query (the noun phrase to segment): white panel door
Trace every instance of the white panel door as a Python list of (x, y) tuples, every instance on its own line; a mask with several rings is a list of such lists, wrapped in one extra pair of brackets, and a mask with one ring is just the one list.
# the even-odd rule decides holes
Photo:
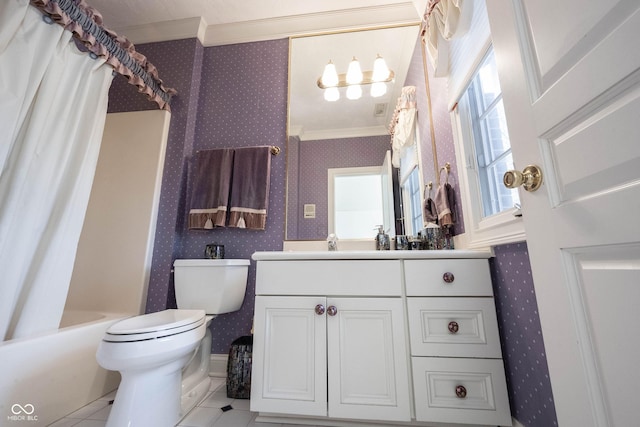
[[(327, 298), (327, 333), (329, 408), (329, 417), (401, 421), (410, 421), (409, 395), (407, 359), (404, 325), (403, 306), (400, 298)], [(333, 306), (337, 311), (331, 312)]]
[(636, 0), (606, 0), (585, 2), (581, 0), (491, 0), (487, 5), (515, 163), (520, 170), (530, 163), (542, 166), (545, 184), (535, 193), (520, 192), (527, 238), (554, 399), (560, 426), (638, 426), (638, 396), (636, 385), (640, 383), (640, 334), (634, 332), (640, 321), (640, 212), (640, 2)]
[(288, 414), (315, 415), (323, 416), (327, 415), (326, 358), (326, 325), (324, 311), (325, 297), (300, 297), (256, 296), (255, 305), (255, 330), (259, 331), (254, 335), (252, 371), (251, 411), (277, 412)]

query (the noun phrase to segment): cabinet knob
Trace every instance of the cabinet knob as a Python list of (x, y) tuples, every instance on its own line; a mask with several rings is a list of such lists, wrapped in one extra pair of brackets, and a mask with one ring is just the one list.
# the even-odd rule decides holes
[(454, 277), (453, 273), (449, 272), (447, 272), (443, 274), (443, 278), (444, 282), (449, 284), (454, 282), (455, 277)]
[(456, 321), (452, 321), (448, 323), (448, 329), (450, 333), (455, 334), (459, 331), (459, 325)]
[(334, 316), (336, 315), (338, 311), (336, 307), (332, 305), (327, 308), (327, 314), (330, 316)]
[(465, 387), (461, 385), (457, 385), (455, 389), (456, 396), (461, 399), (466, 398), (467, 394), (467, 391)]
[(315, 306), (315, 313), (318, 315), (322, 315), (325, 313), (325, 309), (324, 305), (320, 304), (319, 304)]

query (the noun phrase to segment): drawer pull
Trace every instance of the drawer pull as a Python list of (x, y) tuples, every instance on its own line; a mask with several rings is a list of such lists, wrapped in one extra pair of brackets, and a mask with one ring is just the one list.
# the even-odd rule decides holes
[(322, 315), (325, 313), (325, 309), (324, 305), (320, 304), (319, 304), (315, 306), (315, 313), (318, 315)]
[(455, 334), (459, 331), (459, 325), (456, 321), (452, 321), (448, 323), (448, 329), (450, 333)]
[(334, 316), (336, 315), (338, 311), (336, 307), (332, 305), (327, 308), (327, 314), (330, 316)]
[(449, 284), (454, 282), (455, 277), (454, 277), (453, 273), (449, 272), (447, 272), (443, 274), (443, 278), (444, 282)]
[(457, 385), (455, 390), (456, 396), (461, 399), (466, 398), (467, 394), (467, 391), (465, 387), (461, 385)]

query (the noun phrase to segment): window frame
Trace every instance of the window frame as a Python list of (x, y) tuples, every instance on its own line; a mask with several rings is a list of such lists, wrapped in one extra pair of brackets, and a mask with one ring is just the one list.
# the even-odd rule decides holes
[(465, 220), (465, 233), (457, 238), (456, 247), (463, 247), (471, 249), (487, 248), (491, 246), (522, 241), (526, 240), (524, 224), (521, 216), (516, 216), (517, 208), (511, 208), (487, 217), (483, 216), (484, 209), (480, 194), (480, 180), (477, 167), (477, 159), (471, 117), (471, 112), (467, 103), (463, 101), (469, 87), (492, 47), (491, 43), (487, 43), (478, 53), (473, 63), (473, 67), (469, 71), (463, 89), (459, 94), (456, 102), (450, 113), (452, 124), (456, 156), (459, 173), (461, 198)]

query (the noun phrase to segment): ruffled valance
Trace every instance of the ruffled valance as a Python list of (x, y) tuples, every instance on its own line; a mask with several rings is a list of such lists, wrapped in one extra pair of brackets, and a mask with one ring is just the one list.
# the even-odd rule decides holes
[(415, 140), (414, 136), (415, 132), (415, 122), (417, 109), (416, 96), (416, 86), (406, 86), (402, 88), (401, 96), (398, 99), (392, 120), (389, 127), (389, 131), (391, 135), (392, 157), (392, 165), (395, 167), (400, 167), (400, 159), (405, 148), (414, 144)]
[(423, 42), (426, 46), (426, 51), (434, 69), (434, 75), (437, 77), (443, 77), (448, 74), (449, 60), (449, 51), (447, 42), (452, 39), (459, 29), (461, 18), (463, 0), (431, 0), (428, 4), (423, 23), (422, 38)]
[(145, 56), (135, 50), (135, 46), (127, 39), (104, 27), (102, 15), (94, 8), (90, 6), (83, 0), (30, 0), (30, 4), (38, 9), (44, 14), (45, 18), (57, 23), (72, 33), (76, 39), (89, 51), (98, 57), (103, 58), (117, 73), (126, 77), (130, 84), (137, 86), (139, 92), (143, 93), (151, 100), (157, 103), (161, 109), (170, 111), (169, 103), (172, 96), (177, 93), (175, 89), (165, 87), (163, 81), (159, 78), (157, 69)]

